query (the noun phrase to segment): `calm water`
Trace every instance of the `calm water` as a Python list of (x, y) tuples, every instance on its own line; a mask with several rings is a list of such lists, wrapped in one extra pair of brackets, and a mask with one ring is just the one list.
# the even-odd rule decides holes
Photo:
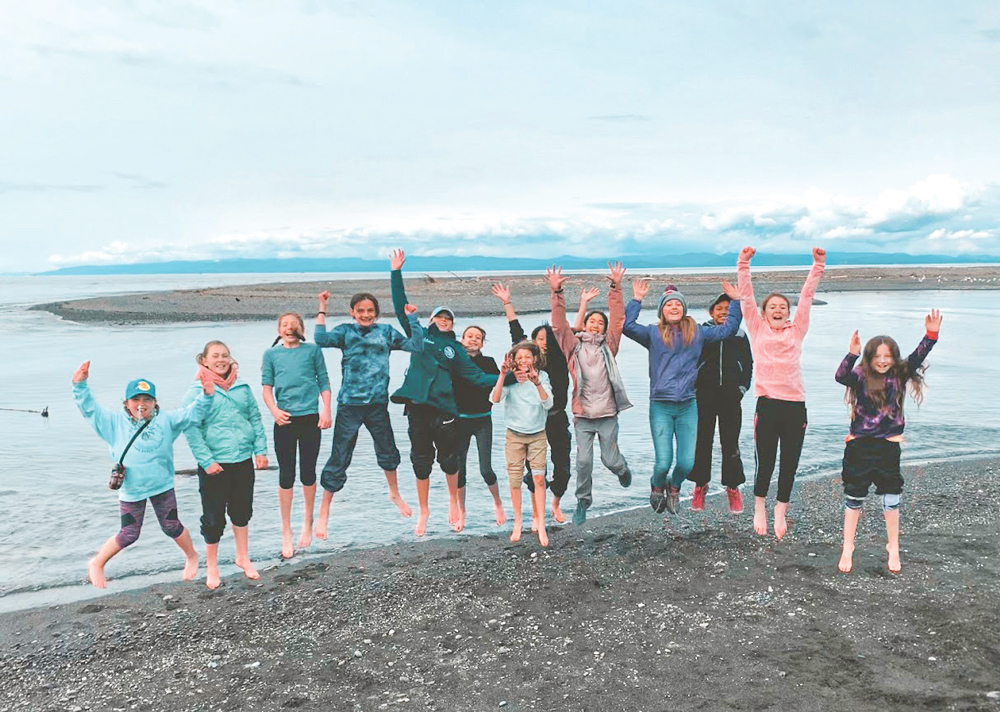
[[(101, 327), (76, 324), (24, 308), (31, 303), (103, 293), (269, 281), (321, 279), (324, 275), (194, 275), (114, 278), (38, 277), (0, 278), (0, 326), (6, 338), (0, 408), (51, 409), (47, 420), (34, 414), (0, 411), (0, 610), (90, 596), (93, 590), (82, 585), (86, 560), (118, 526), (117, 497), (105, 487), (110, 464), (106, 447), (79, 415), (71, 398), (70, 376), (82, 360), (92, 359), (91, 386), (101, 404), (119, 403), (125, 382), (140, 375), (156, 382), (162, 407), (175, 408), (195, 374), (194, 356), (208, 339), (226, 340), (259, 398), (259, 364), (275, 333), (272, 323), (159, 325), (135, 327)], [(889, 332), (907, 353), (923, 335), (922, 317), (932, 305), (944, 311), (943, 339), (930, 356), (927, 399), (922, 407), (908, 406), (906, 460), (1000, 452), (1000, 405), (994, 395), (1000, 375), (994, 336), (1000, 328), (1000, 292), (941, 292), (823, 294), (829, 305), (815, 308), (803, 362), (810, 422), (799, 476), (826, 476), (837, 471), (848, 420), (842, 390), (831, 378), (856, 327), (864, 338)], [(369, 437), (361, 434), (346, 489), (334, 500), (330, 540), (313, 545), (313, 554), (411, 540), (413, 521), (400, 518), (385, 498), (384, 478), (377, 466)], [(625, 339), (618, 359), (634, 408), (621, 416), (621, 446), (637, 478), (634, 487), (624, 491), (611, 474), (596, 465), (594, 515), (645, 504), (652, 459), (647, 413), (648, 382), (645, 350)], [(150, 518), (141, 540), (109, 565), (110, 591), (177, 577), (181, 556)], [(491, 499), (476, 471), (469, 474), (467, 534), (453, 535), (447, 527), (445, 478), (437, 470), (432, 477), (430, 536), (474, 536), (493, 531)], [(276, 471), (259, 473), (250, 541), (252, 556), (266, 565), (274, 561), (280, 542)], [(193, 530), (199, 551), (204, 549), (197, 532), (200, 509), (196, 478), (177, 477), (177, 490), (182, 521)], [(416, 497), (401, 406), (389, 407), (403, 458), (400, 474), (401, 492), (415, 508)], [(485, 351), (497, 358), (508, 344), (506, 321), (499, 317), (475, 320), (489, 332)], [(743, 458), (752, 480), (752, 396), (744, 400)], [(502, 408), (495, 412), (494, 470), (504, 472)], [(392, 360), (392, 389), (400, 384), (409, 356), (395, 353)], [(183, 437), (175, 446), (177, 468), (195, 466)], [(327, 350), (327, 361), (335, 393), (339, 385), (339, 351)], [(219, 556), (232, 561), (232, 539), (227, 533)], [(320, 464), (328, 456), (329, 431), (325, 432)], [(301, 501), (297, 499), (292, 520), (301, 521)], [(541, 321), (539, 315), (522, 319), (528, 328)], [(509, 508), (505, 477), (500, 476), (502, 495)], [(261, 404), (270, 441), (271, 417)], [(652, 311), (645, 311), (641, 321), (652, 321)]]

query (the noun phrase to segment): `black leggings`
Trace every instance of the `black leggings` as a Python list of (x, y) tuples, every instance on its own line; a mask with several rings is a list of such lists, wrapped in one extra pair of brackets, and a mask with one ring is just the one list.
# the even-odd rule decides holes
[(318, 426), (319, 416), (318, 413), (299, 416), (291, 416), (290, 422), (284, 426), (274, 425), (274, 445), (279, 467), (279, 488), (284, 489), (292, 489), (295, 481), (296, 447), (300, 458), (300, 480), (303, 486), (311, 486), (316, 484), (316, 465), (319, 453), (321, 440), (321, 432)]
[(780, 459), (777, 495), (777, 502), (789, 503), (807, 426), (807, 413), (805, 403), (800, 401), (784, 401), (761, 396), (757, 401), (754, 428), (757, 462), (757, 470), (754, 488), (755, 497), (766, 497), (776, 463), (780, 442)]
[(254, 492), (255, 474), (253, 458), (236, 463), (217, 463), (223, 468), (221, 472), (209, 476), (202, 467), (198, 467), (199, 487), (203, 510), (201, 521), (201, 532), (206, 544), (215, 544), (219, 542), (225, 528), (227, 511), (233, 527), (246, 527), (252, 516), (252, 505)]
[(471, 443), (471, 439), (475, 437), (477, 445), (479, 467), (481, 475), (488, 486), (494, 486), (497, 482), (497, 476), (493, 470), (491, 461), (492, 447), (493, 425), (491, 415), (487, 414), (481, 417), (467, 418), (459, 418), (457, 422), (457, 438), (459, 475), (458, 482), (458, 488), (466, 487), (467, 458)]

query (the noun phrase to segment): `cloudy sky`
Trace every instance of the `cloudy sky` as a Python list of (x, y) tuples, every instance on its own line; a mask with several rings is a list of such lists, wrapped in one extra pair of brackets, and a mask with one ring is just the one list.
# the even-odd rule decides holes
[(815, 243), (831, 250), (1000, 255), (1000, 5), (994, 2), (703, 2), (516, 0), (486, 3), (426, 0), (308, 0), (199, 2), (35, 0), (5, 5), (0, 31), (0, 271), (40, 270), (69, 265), (247, 256), (376, 256), (398, 244), (415, 253), (555, 256), (733, 250), (746, 243), (775, 252), (806, 251)]

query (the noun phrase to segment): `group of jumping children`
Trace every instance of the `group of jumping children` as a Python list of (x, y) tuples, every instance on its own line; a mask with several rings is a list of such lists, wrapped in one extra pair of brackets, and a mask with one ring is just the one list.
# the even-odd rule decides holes
[[(570, 482), (570, 406), (576, 443), (575, 525), (584, 523), (592, 502), (594, 439), (599, 439), (602, 463), (628, 488), (633, 475), (618, 445), (618, 415), (631, 405), (616, 360), (622, 335), (648, 349), (650, 430), (655, 454), (649, 501), (655, 512), (677, 514), (683, 480), (695, 482), (691, 509), (703, 511), (709, 486), (716, 422), (720, 431), (722, 479), (731, 513), (744, 511), (740, 487), (746, 481), (738, 444), (742, 415), (741, 400), (753, 382), (757, 399), (754, 426), (756, 461), (753, 527), (758, 536), (768, 533), (767, 497), (775, 467), (779, 470), (772, 529), (779, 540), (788, 531), (787, 513), (807, 423), (801, 355), (813, 298), (824, 272), (825, 251), (817, 247), (792, 320), (790, 298), (771, 292), (758, 306), (750, 275), (751, 246), (739, 253), (736, 287), (722, 280), (723, 293), (709, 307), (710, 320), (700, 325), (689, 315), (685, 296), (670, 284), (659, 298), (656, 323), (642, 325), (637, 322), (651, 279), (633, 279), (631, 302), (624, 304), (622, 263), (609, 264), (608, 312), (588, 308), (600, 289), (584, 288), (573, 324), (568, 322), (564, 287), (567, 279), (556, 266), (545, 271), (551, 294), (551, 321), (526, 334), (514, 311), (510, 289), (499, 282), (492, 287), (508, 319), (512, 345), (500, 364), (482, 353), (486, 330), (471, 324), (456, 338), (454, 311), (437, 306), (424, 327), (406, 297), (402, 275), (405, 254), (397, 249), (390, 255), (392, 304), (402, 332), (380, 321), (380, 304), (374, 295), (360, 292), (350, 299), (351, 321), (326, 329), (329, 292), (320, 293), (313, 344), (306, 341), (304, 319), (293, 312), (279, 316), (277, 340), (264, 354), (262, 368), (263, 399), (274, 420), (273, 439), (278, 465), (283, 559), (326, 537), (332, 497), (344, 487), (361, 426), (368, 430), (393, 503), (405, 518), (413, 514), (398, 489), (397, 472), (401, 459), (390, 422), (388, 402), (403, 403), (418, 498), (416, 536), (425, 535), (429, 513), (429, 479), (435, 459), (446, 477), (449, 495), (448, 522), (455, 532), (465, 529), (466, 458), (475, 437), (480, 473), (492, 495), (497, 526), (508, 521), (491, 461), (493, 404), (504, 402), (505, 451), (513, 517), (511, 541), (518, 542), (523, 530), (522, 484), (530, 492), (531, 526), (542, 546), (548, 545), (546, 492), (551, 491), (551, 517), (560, 524), (568, 520), (560, 505)], [(88, 565), (91, 584), (104, 588), (106, 562), (138, 539), (149, 499), (162, 529), (185, 555), (184, 580), (197, 576), (198, 555), (178, 515), (174, 486), (173, 441), (183, 432), (197, 462), (209, 589), (219, 587), (218, 548), (228, 515), (235, 541), (235, 562), (251, 580), (259, 577), (247, 551), (256, 469), (267, 469), (267, 439), (256, 401), (226, 343), (211, 340), (197, 357), (197, 377), (178, 410), (160, 412), (153, 382), (139, 378), (127, 384), (123, 409), (98, 406), (88, 387), (89, 361), (73, 375), (75, 402), (125, 471), (118, 486), (122, 529), (104, 544)], [(923, 362), (938, 338), (942, 318), (936, 309), (925, 318), (926, 336), (905, 360), (891, 337), (878, 335), (862, 346), (856, 330), (835, 377), (845, 387), (852, 418), (842, 468), (845, 503), (841, 572), (850, 572), (861, 506), (873, 483), (881, 500), (887, 531), (888, 570), (899, 572), (900, 444), (904, 428), (903, 403), (908, 388), (918, 403), (922, 396)], [(340, 348), (342, 373), (335, 420), (323, 348)], [(408, 351), (411, 359), (401, 387), (389, 395), (389, 355), (394, 350)], [(314, 513), (321, 431), (333, 427), (331, 453), (319, 476), (323, 491), (318, 517)], [(304, 520), (297, 543), (290, 523), (297, 463), (304, 500)]]

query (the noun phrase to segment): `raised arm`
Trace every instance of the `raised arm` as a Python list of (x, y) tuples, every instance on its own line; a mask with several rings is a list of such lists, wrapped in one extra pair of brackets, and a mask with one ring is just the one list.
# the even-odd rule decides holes
[(113, 435), (114, 425), (119, 409), (112, 410), (99, 405), (90, 390), (88, 384), (90, 361), (85, 361), (75, 372), (72, 379), (74, 400), (79, 410), (101, 438), (108, 442)]
[(861, 344), (859, 334), (856, 329), (852, 335), (849, 345), (849, 351), (840, 364), (835, 374), (835, 380), (842, 385), (849, 387), (855, 387), (859, 382), (859, 377), (853, 370), (861, 351)]
[(424, 329), (420, 324), (416, 312), (416, 307), (413, 305), (407, 305), (408, 308), (412, 308), (413, 312), (407, 315), (408, 320), (410, 327), (410, 337), (405, 336), (391, 327), (389, 327), (390, 334), (389, 342), (390, 350), (401, 350), (413, 353), (423, 352), (424, 348)]
[[(546, 277), (550, 287), (551, 317), (551, 325), (559, 346), (564, 354), (571, 354), (576, 345), (577, 338), (566, 317), (565, 295), (563, 290), (563, 286), (567, 278), (563, 276), (558, 268), (552, 267), (547, 270)], [(586, 304), (585, 297), (588, 290), (584, 290), (584, 295), (581, 299), (581, 309), (585, 308)]]
[(411, 336), (410, 326), (405, 307), (408, 303), (405, 291), (401, 270), (405, 260), (404, 250), (396, 249), (390, 255), (391, 271), (391, 291), (394, 310), (402, 329), (407, 336)]
[(624, 335), (648, 349), (651, 344), (650, 340), (649, 329), (638, 324), (637, 320), (641, 309), (641, 302), (649, 291), (650, 278), (643, 277), (633, 280), (633, 298), (625, 308), (625, 313), (622, 331)]
[(196, 398), (185, 407), (170, 411), (166, 414), (175, 438), (192, 425), (200, 424), (209, 414), (215, 389), (211, 374), (207, 369), (201, 368), (198, 373), (198, 377), (202, 385), (202, 392), (198, 394)]
[(738, 282), (737, 286), (743, 317), (746, 321), (748, 330), (752, 334), (756, 333), (757, 329), (763, 324), (763, 320), (759, 312), (752, 283), (750, 269), (750, 262), (755, 253), (755, 248), (748, 246), (742, 249), (738, 257), (737, 268)]
[(625, 310), (622, 283), (626, 269), (620, 261), (615, 263), (609, 263), (609, 275), (605, 276), (611, 282), (608, 297), (609, 321), (607, 333), (607, 343), (613, 355), (617, 355), (619, 348), (625, 320)]
[(793, 325), (804, 335), (808, 329), (812, 302), (825, 269), (826, 252), (823, 248), (813, 248), (813, 255), (814, 261), (800, 293), (793, 321)]
[(506, 317), (508, 321), (512, 344), (516, 344), (527, 339), (527, 337), (516, 315), (516, 313), (512, 305), (511, 292), (510, 287), (498, 282), (492, 286), (491, 291), (502, 303)]
[(736, 288), (726, 280), (722, 280), (722, 286), (724, 291), (731, 299), (729, 312), (726, 320), (723, 324), (709, 326), (703, 325), (699, 327), (706, 342), (715, 342), (723, 340), (737, 333), (742, 316), (741, 305)]
[(907, 358), (908, 366), (911, 373), (916, 371), (921, 365), (926, 358), (930, 351), (937, 342), (939, 335), (942, 318), (939, 310), (935, 309), (925, 317), (925, 326), (926, 334), (916, 348)]

